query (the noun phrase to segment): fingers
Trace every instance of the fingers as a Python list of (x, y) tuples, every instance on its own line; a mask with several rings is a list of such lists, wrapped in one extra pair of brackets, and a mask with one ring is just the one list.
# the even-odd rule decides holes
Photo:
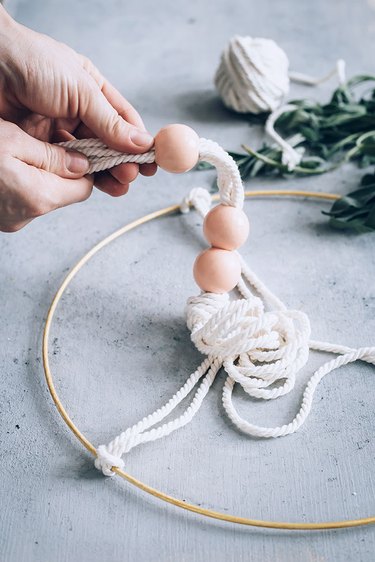
[(87, 173), (89, 168), (89, 163), (86, 157), (78, 152), (66, 150), (62, 147), (35, 139), (17, 127), (14, 133), (14, 139), (9, 147), (13, 156), (26, 163), (39, 169), (44, 170), (57, 175), (63, 178), (72, 179), (81, 177)]
[(110, 173), (104, 172), (100, 172), (95, 175), (95, 187), (113, 197), (118, 197), (127, 194), (129, 190), (129, 184), (123, 184), (114, 178)]
[(131, 124), (139, 128), (139, 129), (146, 130), (142, 119), (139, 114), (133, 106), (122, 96), (118, 90), (107, 81), (105, 81), (102, 88), (102, 91), (104, 95), (109, 102), (122, 117)]
[(144, 152), (151, 148), (153, 144), (153, 137), (148, 133), (142, 129), (136, 127), (125, 120), (111, 104), (100, 89), (92, 77), (85, 81), (80, 85), (82, 92), (82, 96), (79, 117), (88, 128), (92, 130), (94, 134), (110, 147), (123, 152), (140, 153)]
[(139, 169), (138, 165), (132, 163), (119, 165), (113, 168), (108, 172), (103, 172), (95, 175), (95, 180), (94, 182), (96, 187), (110, 195), (116, 197), (126, 194), (129, 189), (129, 184), (135, 180), (138, 174)]
[(64, 129), (57, 129), (54, 133), (53, 138), (54, 139), (52, 139), (54, 143), (66, 142), (67, 141), (74, 140), (76, 137), (71, 134), (71, 133)]
[(97, 84), (107, 100), (118, 113), (122, 117), (129, 123), (140, 129), (145, 130), (144, 124), (139, 114), (135, 109), (120, 93), (115, 87), (104, 78), (100, 72), (91, 61), (91, 60), (82, 55), (79, 55), (83, 68), (87, 71)]
[(54, 173), (38, 168), (15, 159), (15, 172), (22, 182), (23, 189), (25, 193), (25, 199), (27, 204), (28, 218), (34, 218), (45, 214), (53, 210), (72, 204), (84, 201), (91, 195), (93, 184), (93, 176), (86, 176), (75, 179), (62, 178)]
[(21, 229), (33, 219), (61, 207), (86, 200), (90, 196), (93, 185), (93, 179), (91, 175), (76, 179), (62, 178), (54, 174), (27, 164), (14, 157), (1, 155), (0, 162), (0, 231), (7, 232), (15, 232)]
[[(14, 125), (0, 120), (0, 230), (7, 232), (13, 232), (20, 229), (34, 218), (47, 213), (57, 208), (86, 200), (90, 196), (93, 186), (93, 176), (83, 175), (84, 171), (81, 154), (68, 153), (63, 149), (34, 139)], [(82, 168), (80, 172), (76, 172), (78, 168)]]
[(123, 164), (113, 167), (110, 172), (116, 180), (123, 184), (128, 184), (134, 181), (138, 175), (139, 171), (139, 166), (134, 163), (129, 163), (127, 164)]
[(32, 219), (29, 220), (16, 222), (8, 221), (0, 222), (0, 232), (9, 233), (13, 233), (17, 232), (26, 226)]
[[(122, 164), (99, 174), (95, 174), (95, 186), (112, 196), (119, 196), (128, 192), (129, 184), (136, 179), (138, 172), (145, 176), (153, 176), (156, 172), (157, 168), (156, 164), (144, 164), (140, 166), (134, 163), (128, 163), (126, 164)], [(81, 124), (74, 133), (79, 138), (92, 138), (94, 135), (92, 131), (87, 128), (84, 124)], [(56, 131), (56, 136), (58, 141), (73, 140), (75, 137), (66, 131)], [(117, 183), (113, 181), (114, 177)]]
[(79, 119), (75, 120), (71, 120), (70, 123), (66, 122), (62, 122), (65, 120), (55, 120), (54, 124), (54, 128), (52, 129), (51, 134), (50, 142), (57, 143), (75, 139), (73, 135), (74, 131), (79, 127), (80, 121)]
[(151, 163), (149, 164), (141, 164), (139, 167), (140, 174), (147, 177), (154, 176), (157, 171), (157, 167), (156, 163)]

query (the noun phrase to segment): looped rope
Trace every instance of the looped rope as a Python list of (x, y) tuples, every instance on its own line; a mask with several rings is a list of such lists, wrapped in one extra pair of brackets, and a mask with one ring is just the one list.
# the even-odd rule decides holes
[(241, 177), (237, 166), (234, 160), (222, 147), (212, 140), (200, 138), (200, 160), (207, 162), (216, 168), (217, 172), (217, 182), (221, 203), (225, 205), (230, 205), (235, 207), (242, 208), (244, 200), (244, 192)]
[[(285, 112), (297, 110), (298, 106), (291, 104), (287, 104), (274, 109), (267, 119), (265, 125), (265, 130), (268, 135), (282, 150), (282, 163), (287, 166), (288, 171), (293, 171), (301, 161), (304, 153), (304, 148), (295, 148), (275, 131), (274, 126), (278, 118)], [(315, 78), (301, 73), (293, 72), (289, 72), (289, 78), (293, 81), (312, 86), (316, 86), (328, 80), (333, 76), (337, 76), (338, 83), (341, 87), (346, 81), (346, 62), (340, 58), (336, 63), (335, 67), (326, 75), (319, 78)]]
[[(145, 417), (139, 422), (126, 430), (114, 439), (107, 445), (100, 445), (97, 449), (97, 458), (94, 465), (107, 476), (113, 476), (112, 466), (116, 466), (122, 455), (128, 452), (134, 447), (140, 444), (155, 440), (167, 435), (189, 423), (199, 409), (214, 380), (221, 365), (220, 361), (206, 358), (194, 373), (192, 373), (186, 382), (176, 394), (163, 406), (150, 415)], [(152, 427), (165, 419), (186, 397), (195, 387), (199, 381), (201, 381), (190, 404), (183, 414), (176, 418), (158, 427)]]
[(180, 212), (183, 214), (187, 214), (190, 210), (191, 207), (195, 208), (200, 215), (204, 217), (210, 209), (212, 200), (210, 194), (205, 188), (197, 187), (192, 189), (188, 196), (184, 197), (180, 205)]
[[(215, 142), (207, 139), (201, 138), (199, 141), (199, 161), (204, 161), (209, 163), (216, 167), (217, 171), (217, 182), (223, 205), (224, 204), (242, 208), (243, 204), (243, 188), (240, 175), (235, 162), (231, 156), (226, 152)], [(59, 143), (60, 146), (72, 150), (77, 150), (86, 156), (89, 161), (89, 168), (88, 173), (92, 173), (109, 169), (120, 164), (132, 162), (140, 164), (155, 162), (155, 152), (153, 149), (143, 154), (132, 154), (124, 153), (108, 148), (103, 142), (98, 139), (75, 139), (73, 140)], [(195, 198), (193, 203), (197, 202), (196, 196), (200, 194), (200, 200), (205, 200), (204, 207), (200, 207), (199, 202), (197, 209), (205, 213), (208, 201), (207, 196), (202, 196), (202, 192), (196, 191), (190, 195)], [(190, 202), (186, 203), (182, 202), (182, 212), (187, 212)]]
[[(310, 412), (314, 393), (321, 379), (327, 374), (338, 367), (359, 359), (375, 364), (375, 347), (354, 349), (325, 342), (310, 341), (310, 321), (304, 312), (289, 309), (268, 289), (239, 256), (241, 263), (241, 278), (237, 286), (239, 297), (233, 300), (226, 294), (203, 293), (188, 299), (186, 308), (187, 324), (193, 343), (206, 358), (176, 394), (163, 406), (113, 439), (109, 444), (98, 447), (95, 466), (107, 476), (113, 475), (112, 467), (123, 467), (122, 455), (140, 444), (159, 439), (184, 426), (191, 421), (199, 409), (221, 367), (225, 369), (227, 376), (223, 390), (222, 400), (224, 409), (233, 424), (240, 430), (248, 435), (267, 438), (284, 436), (294, 432), (303, 424)], [(309, 349), (332, 352), (340, 355), (336, 358), (327, 362), (315, 371), (307, 384), (299, 411), (291, 422), (279, 427), (262, 427), (249, 422), (240, 416), (233, 405), (232, 394), (235, 383), (239, 384), (246, 393), (254, 398), (268, 400), (275, 399), (291, 391), (295, 384), (296, 377), (308, 359)], [(200, 143), (200, 158), (217, 166), (220, 199), (222, 204), (242, 207), (244, 195), (241, 181), (237, 167), (232, 158), (215, 143), (201, 138)], [(184, 213), (193, 205), (203, 217), (209, 210), (211, 197), (203, 188), (194, 188), (180, 205)], [(164, 421), (187, 396), (194, 391), (194, 395), (183, 413), (170, 421)]]
[[(307, 361), (309, 349), (310, 325), (307, 315), (298, 311), (282, 311), (266, 312), (261, 299), (253, 295), (249, 298), (230, 301), (228, 295), (220, 295), (221, 299), (215, 298), (209, 303), (210, 294), (188, 300), (187, 323), (191, 333), (191, 338), (196, 347), (203, 354), (220, 359), (230, 378), (239, 383), (245, 392), (256, 398), (273, 399), (288, 392), (294, 387), (296, 374)], [(281, 384), (275, 387), (276, 382)]]
[(94, 462), (96, 468), (102, 471), (105, 476), (111, 476), (115, 473), (112, 470), (113, 467), (120, 468), (120, 469), (124, 468), (124, 462), (121, 458), (110, 453), (104, 445), (100, 445), (97, 449), (97, 456)]
[(321, 84), (327, 81), (336, 75), (339, 85), (345, 84), (346, 80), (346, 62), (342, 59), (338, 59), (334, 68), (327, 74), (323, 76), (319, 77), (312, 77), (308, 75), (294, 71), (289, 71), (289, 77), (292, 81), (303, 84), (312, 86), (316, 86)]
[[(291, 104), (287, 104), (272, 112), (267, 119), (265, 125), (265, 131), (268, 135), (282, 150), (282, 164), (286, 165), (289, 171), (293, 171), (297, 165), (301, 162), (304, 152), (304, 148), (295, 148), (277, 133), (274, 128), (275, 123), (280, 116), (286, 112), (296, 110), (297, 106)], [(305, 140), (301, 135), (301, 141)]]

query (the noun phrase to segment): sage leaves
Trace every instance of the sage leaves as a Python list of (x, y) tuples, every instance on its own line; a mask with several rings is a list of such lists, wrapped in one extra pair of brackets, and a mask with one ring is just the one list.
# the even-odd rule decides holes
[[(244, 181), (257, 176), (306, 176), (326, 173), (346, 162), (352, 161), (364, 168), (375, 164), (375, 76), (367, 75), (360, 75), (354, 77), (334, 91), (330, 101), (326, 105), (307, 99), (290, 101), (297, 108), (285, 112), (277, 119), (275, 126), (288, 143), (303, 155), (301, 162), (291, 171), (282, 163), (282, 151), (278, 146), (265, 143), (258, 151), (243, 144), (244, 153), (230, 153), (237, 163), (241, 176)], [(375, 231), (375, 175), (369, 174), (363, 178), (360, 188), (335, 202), (329, 214), (331, 223), (334, 227), (354, 229), (359, 232)], [(199, 165), (197, 169), (207, 169), (209, 165)]]
[(360, 233), (374, 231), (375, 229), (375, 174), (367, 174), (362, 179), (361, 184), (361, 188), (348, 194), (334, 203), (329, 213), (323, 213), (330, 216), (330, 222), (334, 227), (344, 229), (353, 229)]

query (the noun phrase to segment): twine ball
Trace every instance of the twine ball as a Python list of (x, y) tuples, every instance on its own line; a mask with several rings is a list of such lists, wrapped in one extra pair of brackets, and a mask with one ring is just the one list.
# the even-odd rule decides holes
[(241, 37), (237, 36), (232, 38), (221, 56), (221, 61), (215, 76), (215, 85), (225, 106), (239, 113), (251, 113), (256, 114), (273, 111), (281, 105), (285, 96), (289, 90), (289, 78), (288, 74), (289, 62), (287, 55), (273, 40), (261, 38)]

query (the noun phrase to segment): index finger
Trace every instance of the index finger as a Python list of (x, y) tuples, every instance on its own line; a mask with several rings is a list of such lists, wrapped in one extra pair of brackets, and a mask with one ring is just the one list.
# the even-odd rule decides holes
[(135, 109), (121, 94), (101, 73), (91, 60), (82, 55), (78, 55), (83, 67), (94, 80), (107, 100), (122, 118), (138, 128), (145, 130), (144, 124), (139, 114)]
[(141, 129), (145, 130), (145, 126), (142, 119), (136, 109), (132, 106), (128, 100), (126, 100), (116, 88), (105, 79), (102, 88), (102, 92), (106, 98), (118, 113), (122, 117), (128, 122), (133, 125)]

